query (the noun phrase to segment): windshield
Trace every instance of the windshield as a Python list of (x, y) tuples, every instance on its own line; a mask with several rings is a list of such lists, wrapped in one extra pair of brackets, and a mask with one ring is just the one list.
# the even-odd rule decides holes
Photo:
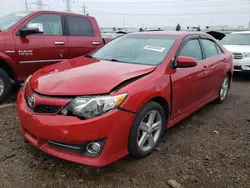
[(157, 65), (161, 63), (165, 59), (178, 37), (176, 36), (152, 35), (147, 35), (145, 34), (139, 35), (129, 35), (123, 36), (112, 41), (100, 49), (95, 52), (91, 55), (94, 58), (104, 60), (108, 60), (122, 62), (140, 64)]
[(250, 45), (250, 34), (228, 34), (230, 35), (226, 35), (221, 41), (221, 44), (226, 45)]
[(8, 29), (14, 25), (24, 17), (26, 16), (30, 13), (32, 12), (25, 11), (27, 12), (22, 12), (9, 14), (1, 18), (0, 19), (0, 30), (4, 30)]

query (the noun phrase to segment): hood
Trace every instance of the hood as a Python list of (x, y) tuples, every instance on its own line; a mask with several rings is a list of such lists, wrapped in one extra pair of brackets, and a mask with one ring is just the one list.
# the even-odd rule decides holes
[(155, 66), (133, 64), (107, 61), (93, 59), (82, 57), (77, 58), (73, 59), (63, 62), (42, 68), (33, 74), (30, 81), (32, 89), (36, 92), (44, 95), (65, 96), (92, 95), (90, 94), (105, 94), (109, 93), (112, 89), (121, 83), (129, 79), (134, 78), (141, 75), (149, 73), (155, 69)]
[(250, 45), (223, 45), (228, 51), (237, 53), (250, 52)]

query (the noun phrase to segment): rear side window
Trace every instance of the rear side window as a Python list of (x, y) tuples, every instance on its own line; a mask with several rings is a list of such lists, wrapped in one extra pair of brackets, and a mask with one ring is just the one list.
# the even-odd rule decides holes
[(223, 52), (221, 48), (217, 45), (215, 46), (217, 46), (218, 54), (222, 54)]
[(202, 59), (202, 52), (200, 44), (198, 40), (196, 39), (192, 40), (191, 40), (187, 42), (181, 51), (179, 55), (179, 56), (183, 56), (192, 57), (196, 59), (197, 61), (201, 61)]
[(69, 29), (69, 32), (70, 36), (95, 36), (95, 34), (91, 23), (89, 19), (85, 18), (81, 18), (72, 16), (67, 16), (68, 25)]
[(204, 48), (206, 56), (206, 58), (210, 58), (211, 57), (216, 56), (218, 55), (217, 46), (213, 41), (205, 39), (200, 40), (202, 41)]

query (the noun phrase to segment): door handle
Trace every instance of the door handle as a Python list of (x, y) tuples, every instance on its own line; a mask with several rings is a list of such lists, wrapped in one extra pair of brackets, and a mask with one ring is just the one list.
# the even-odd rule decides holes
[(65, 45), (65, 42), (54, 42), (54, 45)]
[(221, 61), (226, 62), (227, 62), (227, 58), (225, 58)]
[(100, 42), (92, 42), (93, 45), (100, 45)]
[(205, 66), (203, 67), (203, 71), (207, 70), (207, 68), (209, 67)]

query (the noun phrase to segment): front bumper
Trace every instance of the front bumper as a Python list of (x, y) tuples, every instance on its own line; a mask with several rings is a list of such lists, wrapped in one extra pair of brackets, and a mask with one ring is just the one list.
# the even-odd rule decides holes
[[(17, 102), (18, 114), (20, 121), (21, 132), (28, 141), (41, 150), (52, 155), (66, 160), (90, 166), (97, 166), (95, 167), (105, 166), (123, 157), (128, 154), (128, 149), (127, 145), (130, 128), (136, 114), (121, 111), (117, 109), (98, 117), (87, 120), (81, 120), (75, 117), (56, 115), (34, 114), (28, 107), (24, 99), (24, 94), (22, 89), (18, 92)], [(66, 149), (62, 149), (52, 146), (47, 142), (50, 141), (68, 144), (81, 144), (93, 141), (99, 140), (101, 139), (106, 139), (106, 140), (101, 153), (98, 157), (89, 157)]]
[(234, 72), (237, 72), (250, 73), (250, 58), (246, 58), (242, 59), (234, 59), (233, 63), (234, 65)]

